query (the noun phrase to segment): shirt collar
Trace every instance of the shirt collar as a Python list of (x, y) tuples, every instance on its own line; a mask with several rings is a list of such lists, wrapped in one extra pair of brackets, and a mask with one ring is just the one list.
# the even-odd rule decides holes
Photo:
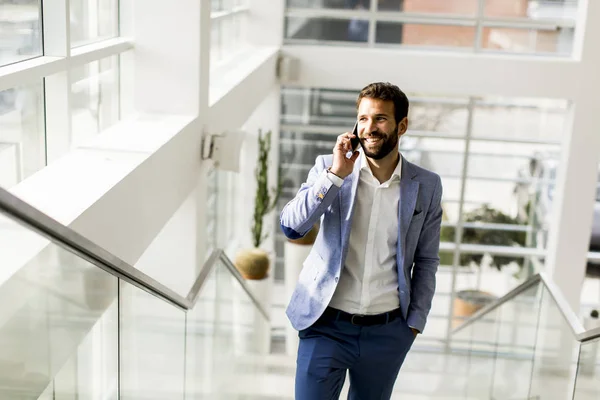
[[(374, 176), (371, 169), (363, 149), (360, 153), (361, 165), (360, 170), (363, 171), (363, 170)], [(402, 155), (400, 154), (398, 162), (396, 167), (391, 176), (390, 180), (401, 179), (402, 167)]]

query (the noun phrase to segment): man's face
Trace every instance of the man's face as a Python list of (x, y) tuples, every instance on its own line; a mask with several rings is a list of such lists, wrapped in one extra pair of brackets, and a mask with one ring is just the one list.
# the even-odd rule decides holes
[(399, 124), (395, 122), (394, 111), (394, 104), (392, 101), (369, 98), (362, 98), (358, 108), (358, 132), (361, 145), (367, 157), (378, 160), (384, 158), (393, 151), (398, 151), (398, 138), (405, 133), (407, 128), (407, 118), (404, 118)]

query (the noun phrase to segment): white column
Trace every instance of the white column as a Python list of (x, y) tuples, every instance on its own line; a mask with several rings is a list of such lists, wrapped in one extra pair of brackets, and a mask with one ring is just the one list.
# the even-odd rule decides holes
[(561, 289), (572, 308), (577, 312), (579, 308), (581, 289), (585, 275), (586, 257), (590, 239), (593, 211), (598, 174), (598, 165), (600, 149), (600, 132), (598, 128), (598, 117), (600, 113), (600, 103), (597, 96), (600, 91), (600, 27), (596, 22), (600, 19), (600, 2), (592, 0), (580, 1), (580, 12), (577, 27), (574, 57), (581, 61), (578, 67), (578, 79), (572, 114), (572, 124), (571, 133), (565, 136), (560, 167), (557, 178), (548, 248), (547, 269), (555, 282)]

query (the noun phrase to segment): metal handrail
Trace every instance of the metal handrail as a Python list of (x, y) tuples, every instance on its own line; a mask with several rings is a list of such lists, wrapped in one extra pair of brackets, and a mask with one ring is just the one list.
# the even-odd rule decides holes
[(261, 314), (269, 321), (269, 315), (250, 289), (241, 275), (222, 249), (215, 249), (202, 267), (186, 298), (92, 242), (72, 229), (60, 223), (2, 188), (0, 188), (0, 213), (19, 224), (36, 232), (62, 248), (73, 253), (110, 274), (131, 284), (146, 292), (171, 304), (176, 307), (186, 311), (193, 309), (204, 283), (219, 260), (223, 263), (241, 285)]
[(479, 310), (464, 322), (456, 328), (452, 330), (451, 335), (455, 335), (462, 330), (480, 320), (493, 311), (508, 302), (514, 299), (522, 293), (540, 283), (544, 285), (550, 295), (569, 326), (576, 340), (583, 343), (589, 341), (600, 338), (600, 328), (585, 330), (580, 320), (565, 298), (560, 288), (544, 273), (538, 273), (497, 300)]

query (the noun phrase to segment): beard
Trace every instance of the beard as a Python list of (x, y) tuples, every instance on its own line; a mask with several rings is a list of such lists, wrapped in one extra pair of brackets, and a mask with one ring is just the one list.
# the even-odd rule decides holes
[(379, 142), (374, 145), (368, 145), (365, 138), (360, 138), (360, 142), (364, 152), (366, 156), (372, 159), (377, 160), (383, 159), (385, 157), (392, 151), (395, 150), (399, 140), (397, 132), (386, 133), (378, 131), (374, 133), (369, 135), (368, 137), (373, 138), (382, 138)]

